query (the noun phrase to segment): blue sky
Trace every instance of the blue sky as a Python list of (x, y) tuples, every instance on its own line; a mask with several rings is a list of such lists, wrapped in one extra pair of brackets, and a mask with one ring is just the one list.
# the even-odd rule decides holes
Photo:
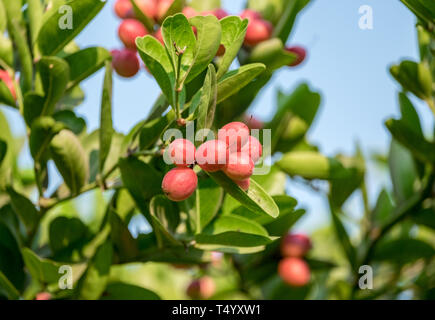
[[(289, 92), (300, 81), (307, 81), (314, 88), (322, 92), (322, 107), (310, 134), (310, 140), (319, 145), (325, 154), (332, 155), (337, 152), (353, 152), (356, 141), (360, 142), (366, 152), (374, 150), (387, 150), (389, 136), (383, 124), (384, 120), (398, 113), (397, 100), (397, 85), (388, 73), (388, 66), (404, 58), (418, 59), (414, 16), (397, 0), (313, 0), (300, 17), (288, 44), (303, 44), (308, 50), (307, 63), (300, 67), (279, 71), (253, 104), (250, 112), (263, 119), (267, 119), (271, 116), (275, 102), (275, 94), (277, 87)], [(114, 105), (113, 116), (115, 129), (125, 133), (135, 124), (146, 116), (159, 91), (157, 84), (143, 69), (140, 74), (130, 81), (116, 76), (114, 84)], [(117, 37), (117, 29), (119, 22), (112, 10), (114, 0), (110, 0), (98, 17), (76, 38), (81, 47), (97, 45), (112, 49), (122, 46)], [(323, 198), (314, 195), (307, 189), (291, 182), (289, 189), (291, 195), (296, 197), (304, 207), (309, 208), (309, 214), (298, 228), (309, 231), (328, 220)], [(99, 111), (103, 74), (100, 72), (82, 84), (87, 96), (85, 103), (77, 109), (78, 113), (88, 120), (88, 131), (97, 128), (99, 124)], [(373, 8), (374, 22), (374, 30), (361, 30), (358, 26), (360, 15), (357, 10), (363, 5), (369, 5)], [(223, 7), (233, 14), (239, 13), (245, 4), (245, 0), (223, 0)], [(385, 179), (380, 179), (376, 168), (370, 179), (370, 193), (374, 196)], [(16, 134), (23, 134), (25, 128), (14, 112), (6, 112), (13, 123), (13, 129)], [(418, 106), (422, 118), (431, 119), (429, 111), (423, 106)], [(358, 211), (358, 205), (351, 200), (350, 204)]]

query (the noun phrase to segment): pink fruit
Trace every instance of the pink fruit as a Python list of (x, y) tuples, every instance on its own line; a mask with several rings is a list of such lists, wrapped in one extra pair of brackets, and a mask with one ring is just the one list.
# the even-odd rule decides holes
[(191, 7), (187, 7), (189, 6), (185, 7), (182, 11), (182, 12), (188, 19), (194, 17), (198, 15), (198, 12), (194, 9)]
[(51, 300), (52, 297), (50, 293), (48, 292), (41, 292), (37, 294), (36, 295), (35, 300)]
[(306, 235), (302, 234), (289, 234), (282, 238), (281, 247), (281, 252), (282, 256), (287, 257), (295, 257), (300, 258), (306, 255), (306, 254), (312, 247), (311, 241)]
[(250, 133), (249, 129), (244, 123), (240, 122), (231, 122), (221, 128), (218, 133), (218, 139), (225, 142), (232, 153), (233, 152), (239, 150), (248, 140)]
[(245, 45), (250, 46), (254, 46), (270, 38), (273, 30), (272, 24), (266, 20), (256, 19), (255, 20), (251, 19), (249, 22), (244, 42)]
[(310, 278), (310, 271), (309, 267), (306, 262), (298, 258), (289, 257), (281, 260), (278, 266), (278, 272), (280, 276), (284, 282), (291, 286), (298, 287), (304, 286), (309, 282)]
[(184, 139), (176, 139), (169, 145), (168, 150), (168, 154), (171, 162), (177, 166), (184, 167), (194, 164), (195, 160), (195, 154), (196, 150), (194, 144), (188, 140)]
[(165, 46), (164, 41), (161, 28), (160, 28), (154, 33), (154, 37), (164, 46), (164, 44)]
[(291, 47), (287, 47), (285, 50), (289, 52), (294, 53), (296, 56), (296, 60), (295, 60), (288, 66), (296, 66), (300, 64), (305, 60), (306, 56), (306, 50), (302, 47), (298, 46), (295, 46)]
[(130, 0), (118, 0), (115, 2), (114, 9), (114, 10), (117, 16), (122, 19), (132, 18), (134, 17), (133, 8), (132, 4), (131, 4)]
[(263, 122), (252, 116), (245, 115), (244, 118), (244, 122), (249, 128), (250, 129), (263, 129), (264, 125)]
[(173, 201), (182, 201), (188, 198), (195, 192), (197, 185), (198, 181), (196, 173), (191, 169), (187, 167), (177, 167), (170, 170), (164, 177), (162, 183), (162, 187), (163, 191), (168, 198)]
[(226, 175), (233, 180), (241, 181), (248, 179), (252, 175), (254, 167), (254, 163), (248, 154), (240, 152), (229, 153), (227, 163), (223, 170)]
[(159, 0), (136, 0), (136, 3), (139, 9), (148, 17), (152, 19), (155, 17), (157, 10), (157, 1)]
[(249, 179), (239, 181), (235, 180), (234, 182), (242, 189), (245, 191), (249, 191), (248, 190), (250, 186), (250, 178), (247, 178)]
[(15, 101), (16, 99), (16, 94), (13, 81), (11, 77), (7, 71), (3, 70), (0, 69), (0, 81), (3, 81), (8, 88), (12, 95), (14, 99)]
[(213, 15), (220, 20), (220, 19), (224, 18), (228, 16), (228, 13), (224, 10), (220, 8), (217, 9), (204, 11), (200, 14), (204, 16), (209, 15)]
[(220, 140), (209, 140), (201, 145), (197, 150), (195, 156), (197, 164), (205, 171), (210, 172), (215, 172), (220, 170), (224, 167), (226, 162), (227, 148), (226, 143)]
[(251, 9), (245, 9), (240, 15), (241, 18), (243, 19), (254, 20), (258, 20), (262, 19), (262, 15), (258, 12)]
[(202, 278), (192, 281), (188, 287), (186, 291), (187, 295), (192, 299), (208, 299), (214, 294), (215, 290), (215, 284), (212, 278), (205, 276), (202, 277)]
[(262, 155), (262, 146), (258, 139), (252, 136), (249, 136), (248, 141), (240, 150), (240, 151), (248, 154), (251, 158), (254, 163), (255, 163), (259, 160)]
[(166, 14), (168, 10), (171, 6), (174, 0), (158, 0), (157, 4), (156, 17), (155, 15), (156, 20), (161, 21)]
[(135, 50), (125, 49), (120, 50), (111, 50), (112, 56), (112, 64), (114, 69), (120, 76), (128, 78), (136, 75), (139, 70), (140, 66)]
[(133, 19), (126, 19), (121, 22), (118, 30), (118, 34), (121, 41), (122, 41), (126, 48), (132, 49), (136, 49), (135, 39), (138, 37), (143, 37), (148, 33), (146, 29), (142, 23), (137, 20)]

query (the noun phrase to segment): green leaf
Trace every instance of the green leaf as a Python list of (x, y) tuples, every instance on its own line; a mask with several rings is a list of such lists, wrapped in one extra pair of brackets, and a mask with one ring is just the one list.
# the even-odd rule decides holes
[(189, 2), (189, 6), (196, 10), (197, 12), (201, 12), (215, 9), (221, 7), (221, 1), (219, 0), (192, 0)]
[(291, 0), (289, 1), (284, 1), (284, 7), (281, 15), (274, 29), (273, 36), (280, 38), (284, 44), (286, 42), (292, 30), (298, 13), (308, 4), (310, 0)]
[(217, 97), (217, 87), (216, 74), (215, 69), (213, 65), (209, 65), (207, 73), (201, 93), (199, 104), (197, 108), (197, 119), (196, 130), (207, 129), (212, 128), (215, 113)]
[(7, 25), (7, 15), (6, 10), (3, 4), (3, 1), (0, 1), (0, 33), (2, 33), (3, 34), (6, 29)]
[(71, 257), (72, 252), (76, 249), (81, 249), (90, 238), (89, 231), (85, 224), (79, 218), (71, 218), (60, 216), (51, 221), (49, 228), (49, 244), (54, 254), (58, 257), (67, 258)]
[(103, 87), (101, 106), (100, 117), (99, 144), (100, 144), (99, 155), (99, 173), (103, 175), (104, 165), (109, 153), (112, 141), (113, 132), (112, 115), (112, 67), (110, 61), (106, 61), (106, 70)]
[(264, 225), (264, 228), (268, 231), (269, 235), (274, 236), (282, 236), (287, 233), (291, 228), (306, 212), (304, 209), (295, 210), (292, 208), (286, 207), (282, 207), (284, 195), (279, 197), (274, 197), (275, 200), (280, 208), (280, 216), (276, 220), (271, 222)]
[(404, 90), (409, 91), (421, 99), (426, 100), (431, 99), (432, 91), (432, 78), (431, 73), (428, 67), (423, 63), (418, 63), (411, 61), (402, 61), (399, 65), (391, 66), (390, 71), (393, 76), (402, 86)]
[(357, 257), (355, 248), (352, 244), (350, 240), (349, 236), (340, 218), (333, 208), (331, 206), (331, 216), (335, 231), (338, 240), (341, 245), (351, 267), (356, 270), (357, 266), (357, 260), (356, 262)]
[(28, 6), (28, 10), (27, 10), (29, 21), (29, 27), (31, 34), (31, 44), (35, 43), (37, 37), (41, 26), (42, 26), (43, 15), (43, 11), (44, 9), (42, 4), (40, 0), (27, 0)]
[(397, 141), (407, 149), (418, 159), (423, 162), (431, 163), (435, 162), (435, 144), (427, 141), (422, 134), (415, 131), (415, 129), (410, 128), (404, 120), (389, 119), (386, 123), (388, 129), (391, 133), (394, 139)]
[(121, 219), (117, 213), (113, 210), (109, 208), (109, 220), (111, 228), (111, 239), (113, 243), (115, 252), (121, 261), (131, 261), (139, 255), (138, 246), (136, 240), (132, 236), (128, 228)]
[(45, 116), (46, 115), (51, 115), (54, 111), (56, 105), (60, 100), (65, 92), (68, 83), (70, 72), (69, 66), (64, 60), (57, 57), (44, 57), (38, 62), (37, 66), (43, 87), (44, 93), (44, 103), (39, 115)]
[(435, 250), (430, 244), (425, 242), (421, 240), (409, 238), (400, 238), (398, 239), (390, 240), (379, 243), (376, 247), (373, 257), (374, 261), (387, 261), (398, 265), (402, 265), (413, 262), (419, 259), (428, 259), (432, 258), (435, 254)]
[(13, 66), (14, 58), (13, 44), (10, 38), (6, 37), (6, 35), (0, 32), (0, 59), (9, 66), (11, 67)]
[(408, 127), (412, 129), (418, 134), (422, 137), (424, 136), (423, 133), (419, 116), (415, 108), (405, 93), (401, 92), (400, 92), (398, 96), (399, 100), (399, 104), (402, 116), (402, 120), (406, 123)]
[(348, 173), (337, 159), (326, 157), (317, 152), (311, 151), (297, 151), (284, 154), (283, 156), (276, 164), (281, 170), (291, 176), (300, 176), (306, 179), (323, 179), (327, 180), (344, 178), (347, 177)]
[[(121, 172), (123, 184), (129, 191), (139, 208), (143, 208), (146, 202), (151, 199), (154, 195), (162, 193), (161, 186), (162, 178), (159, 172), (146, 163), (134, 157), (130, 157), (119, 160), (119, 165)], [(138, 181), (142, 181), (144, 183), (138, 183)]]
[(136, 38), (136, 45), (141, 58), (156, 80), (170, 104), (173, 105), (174, 101), (175, 75), (173, 67), (165, 49), (158, 40), (151, 36), (148, 35), (142, 38)]
[(39, 162), (42, 160), (47, 160), (48, 156), (44, 157), (46, 151), (53, 137), (61, 131), (65, 127), (60, 123), (56, 122), (53, 118), (49, 117), (40, 117), (33, 121), (31, 128), (29, 142), (30, 151), (33, 158), (35, 162)]
[[(69, 10), (64, 11), (56, 10), (51, 12), (51, 14), (43, 24), (39, 32), (37, 39), (37, 43), (42, 54), (46, 56), (54, 55), (61, 50), (82, 31), (87, 24), (96, 16), (106, 3), (105, 1), (97, 0), (73, 0), (68, 2)], [(72, 28), (61, 28), (59, 27), (61, 23), (67, 24), (68, 19), (72, 19)]]
[(414, 222), (420, 225), (423, 225), (432, 229), (435, 229), (435, 213), (432, 207), (427, 209), (424, 209), (412, 215), (411, 217)]
[[(0, 270), (0, 295), (5, 295), (8, 299), (13, 300), (17, 300), (21, 297), (18, 291), (5, 275)], [(0, 2), (0, 7), (1, 5), (1, 0)]]
[(286, 176), (277, 166), (273, 165), (270, 169), (269, 173), (264, 175), (255, 175), (250, 178), (254, 180), (271, 196), (277, 195), (281, 195), (285, 193)]
[(149, 210), (151, 219), (151, 223), (155, 232), (157, 240), (158, 246), (162, 247), (166, 245), (173, 246), (181, 245), (174, 237), (175, 230), (178, 225), (180, 221), (180, 217), (177, 208), (174, 203), (162, 195), (157, 195), (152, 198), (150, 202)]
[(250, 63), (257, 62), (262, 63), (266, 65), (267, 69), (272, 71), (288, 65), (292, 63), (296, 58), (295, 54), (289, 52), (285, 50), (283, 43), (279, 38), (273, 38), (262, 42), (253, 48), (248, 60)]
[[(23, 269), (24, 265), (20, 250), (18, 241), (11, 230), (6, 224), (0, 221), (0, 273), (3, 274), (14, 287), (20, 290), (24, 288), (25, 280), (26, 276)], [(4, 209), (0, 212), (3, 216), (4, 213)], [(0, 284), (0, 293), (2, 287)]]
[[(162, 34), (166, 48), (170, 56), (176, 77), (178, 77), (179, 81), (182, 79), (186, 79), (195, 61), (196, 45), (196, 38), (187, 18), (182, 14), (176, 14), (176, 15), (168, 17), (164, 22), (162, 26)], [(180, 57), (176, 51), (176, 47), (184, 52)], [(204, 52), (200, 51), (201, 57), (204, 60)], [(206, 68), (207, 62), (199, 72)]]
[(84, 92), (83, 91), (80, 87), (81, 86), (77, 85), (66, 92), (62, 98), (58, 103), (56, 107), (57, 111), (58, 110), (72, 109), (82, 104), (84, 100), (85, 96)]
[(221, 40), (221, 25), (216, 17), (212, 15), (205, 16), (196, 16), (190, 19), (189, 18), (189, 23), (195, 27), (197, 31), (196, 42), (192, 61), (186, 81), (188, 83), (202, 73), (212, 61), (218, 51)]
[(59, 279), (62, 275), (59, 272), (59, 268), (61, 264), (55, 262), (48, 259), (41, 258), (28, 248), (23, 248), (22, 253), (25, 264), (31, 275), (33, 279), (45, 284), (57, 283)]
[(7, 191), (9, 195), (13, 209), (20, 218), (25, 225), (29, 230), (33, 230), (36, 228), (39, 221), (39, 213), (33, 204), (28, 198), (23, 195), (16, 192), (12, 187), (7, 187)]
[(22, 94), (24, 95), (30, 90), (32, 86), (33, 72), (33, 64), (31, 55), (27, 40), (25, 33), (20, 24), (18, 18), (12, 18), (11, 23), (9, 23), (9, 33), (17, 49), (19, 59), (21, 66), (21, 76), (20, 74)]
[(138, 0), (130, 0), (131, 4), (132, 4), (134, 13), (136, 18), (137, 19), (141, 22), (142, 22), (149, 32), (153, 32), (154, 30), (154, 24), (153, 17), (149, 17), (146, 15), (144, 13), (137, 4), (136, 1)]
[(169, 7), (167, 11), (161, 18), (159, 22), (165, 21), (164, 20), (168, 17), (174, 15), (182, 11), (183, 8), (185, 4), (185, 0), (173, 0), (172, 4)]
[(84, 275), (79, 284), (79, 299), (91, 300), (95, 300), (100, 298), (104, 291), (108, 282), (110, 273), (110, 267), (112, 262), (112, 258), (113, 252), (112, 245), (110, 241), (106, 241), (98, 248)]
[(4, 8), (6, 12), (6, 16), (8, 19), (8, 21), (15, 19), (20, 22), (22, 18), (22, 11), (21, 11), (23, 4), (23, 0), (10, 1), (8, 0), (2, 0), (3, 2)]
[(0, 104), (2, 104), (14, 107), (15, 108), (16, 107), (16, 103), (14, 98), (10, 90), (3, 80), (0, 80)]
[(427, 22), (427, 23), (431, 23), (434, 24), (435, 22), (435, 4), (430, 0), (401, 0), (417, 17)]
[(229, 178), (221, 171), (213, 173), (208, 173), (224, 190), (237, 200), (244, 206), (256, 213), (269, 215), (276, 218), (279, 214), (279, 210), (276, 204), (270, 196), (253, 180), (251, 180), (250, 189), (246, 192), (239, 187)]
[(218, 84), (218, 103), (223, 101), (235, 94), (247, 85), (265, 70), (265, 65), (258, 63), (251, 64), (245, 65), (236, 70), (228, 72), (220, 81)]
[(385, 224), (391, 216), (393, 212), (394, 208), (394, 205), (390, 195), (384, 188), (380, 193), (377, 200), (376, 204), (371, 216), (372, 221), (378, 226), (381, 226)]
[(399, 204), (410, 198), (415, 192), (415, 183), (418, 179), (418, 173), (413, 159), (411, 153), (396, 141), (392, 140), (390, 148), (388, 160), (391, 179), (392, 181), (395, 198)]
[(55, 112), (53, 115), (53, 119), (60, 123), (63, 123), (67, 129), (71, 130), (74, 134), (78, 135), (82, 133), (86, 128), (86, 121), (82, 118), (75, 114), (73, 111), (69, 110), (62, 110)]
[(88, 77), (93, 74), (104, 66), (107, 60), (111, 60), (111, 56), (110, 52), (105, 49), (101, 47), (91, 47), (76, 52), (72, 54), (65, 56), (64, 59), (68, 64), (70, 69), (70, 77), (68, 85), (68, 88), (72, 88)]
[(160, 300), (160, 297), (155, 293), (149, 290), (142, 287), (130, 284), (119, 282), (113, 282), (108, 284), (105, 290), (104, 295), (99, 300)]
[(233, 61), (236, 57), (243, 43), (245, 36), (248, 24), (248, 20), (243, 20), (239, 17), (233, 16), (229, 16), (220, 20), (221, 27), (222, 31), (221, 43), (225, 48), (225, 54), (219, 62), (219, 66), (217, 76), (218, 80), (222, 78), (226, 73), (230, 67)]
[(0, 140), (0, 167), (2, 163), (6, 156), (7, 152), (7, 145), (6, 141), (5, 141), (1, 139)]
[(269, 244), (271, 240), (268, 235), (266, 230), (258, 224), (245, 218), (231, 215), (224, 215), (215, 220), (215, 221), (204, 229), (203, 232), (195, 236), (196, 246), (201, 249), (233, 253), (251, 253), (259, 251), (263, 249), (265, 245)]
[(86, 183), (89, 172), (88, 160), (84, 150), (78, 138), (70, 130), (61, 130), (52, 140), (50, 144), (50, 152), (55, 164), (63, 178), (65, 183), (68, 187), (73, 195), (78, 194), (80, 190)]

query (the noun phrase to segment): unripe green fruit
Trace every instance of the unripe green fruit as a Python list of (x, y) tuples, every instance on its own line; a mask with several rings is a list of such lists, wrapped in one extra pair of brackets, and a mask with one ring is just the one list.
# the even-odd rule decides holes
[(246, 153), (250, 156), (253, 162), (255, 163), (259, 160), (262, 155), (262, 146), (258, 139), (252, 136), (249, 136), (248, 141), (240, 150), (241, 152)]
[(310, 271), (309, 267), (307, 263), (301, 259), (292, 257), (288, 257), (281, 260), (278, 266), (278, 272), (282, 280), (287, 284), (294, 287), (298, 287), (305, 286), (310, 280)]
[(246, 34), (244, 44), (248, 46), (254, 46), (264, 41), (269, 39), (271, 36), (273, 31), (273, 27), (271, 23), (265, 20), (259, 19), (251, 19), (248, 25)]
[(234, 181), (239, 187), (245, 191), (249, 191), (248, 190), (250, 186), (250, 178), (247, 178), (249, 179), (239, 181), (235, 180)]
[(227, 155), (227, 148), (226, 143), (220, 140), (211, 140), (204, 143), (200, 146), (196, 152), (195, 158), (197, 163), (204, 171), (211, 172), (215, 172), (220, 170), (224, 168), (225, 166)]
[(248, 153), (236, 152), (234, 153), (230, 153), (228, 157), (227, 163), (223, 170), (226, 175), (233, 180), (241, 181), (250, 178), (253, 172), (254, 164)]
[(168, 198), (173, 201), (182, 201), (188, 198), (195, 192), (197, 185), (198, 181), (196, 173), (192, 169), (185, 167), (176, 167), (169, 171), (164, 177), (162, 183), (162, 187), (163, 191)]
[(118, 34), (121, 41), (122, 41), (126, 48), (132, 49), (136, 49), (135, 41), (137, 37), (143, 37), (148, 33), (146, 29), (142, 23), (137, 20), (133, 19), (126, 19), (121, 22), (118, 30)]
[(244, 123), (240, 122), (231, 122), (221, 128), (218, 132), (218, 140), (224, 141), (227, 145), (230, 152), (235, 152), (241, 149), (245, 144), (248, 140), (250, 133), (249, 129)]
[(312, 247), (311, 241), (310, 241), (309, 237), (303, 234), (288, 234), (283, 237), (281, 244), (281, 253), (283, 257), (295, 257), (300, 258), (306, 255), (306, 254)]
[(214, 294), (215, 290), (215, 284), (213, 279), (209, 277), (205, 276), (201, 278), (193, 281), (192, 281), (188, 287), (186, 291), (187, 295), (192, 299), (208, 299)]
[(176, 139), (169, 145), (168, 150), (168, 155), (171, 161), (171, 163), (181, 167), (185, 167), (191, 165), (195, 163), (195, 157), (196, 149), (193, 143), (188, 140), (184, 139)]
[(136, 75), (140, 68), (140, 64), (135, 51), (128, 49), (124, 49), (120, 50), (111, 50), (112, 58), (112, 64), (114, 69), (120, 76), (128, 78)]

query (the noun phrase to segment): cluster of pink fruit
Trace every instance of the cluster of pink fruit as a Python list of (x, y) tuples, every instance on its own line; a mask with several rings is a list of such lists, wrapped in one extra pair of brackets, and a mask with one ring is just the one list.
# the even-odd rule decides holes
[(310, 239), (305, 234), (288, 234), (282, 239), (281, 248), (281, 254), (283, 257), (278, 266), (278, 272), (283, 281), (289, 285), (295, 287), (305, 286), (310, 280), (310, 270), (308, 264), (302, 259), (312, 247)]
[(250, 188), (250, 178), (253, 173), (255, 163), (259, 160), (262, 155), (262, 146), (258, 139), (250, 135), (250, 130), (244, 123), (238, 122), (232, 122), (219, 129), (217, 140), (208, 140), (196, 149), (193, 143), (185, 139), (176, 139), (169, 146), (167, 150), (167, 155), (171, 163), (177, 166), (168, 172), (165, 176), (162, 183), (162, 188), (167, 197), (171, 200), (176, 201), (182, 201), (190, 197), (196, 189), (198, 180), (193, 168), (196, 163), (206, 172), (216, 172), (221, 170), (241, 188), (246, 191)]
[(9, 73), (5, 70), (0, 69), (0, 81), (3, 81), (11, 93), (14, 99), (15, 101), (16, 99), (16, 94), (14, 86), (13, 80)]
[[(135, 39), (146, 35), (151, 34), (163, 44), (163, 39), (160, 25), (173, 1), (174, 0), (135, 0), (138, 9), (154, 23), (155, 30), (147, 30), (143, 23), (136, 18), (131, 0), (117, 0), (114, 7), (115, 12), (119, 18), (123, 19), (118, 30), (118, 36), (123, 43), (125, 48), (118, 50), (112, 50), (113, 62), (114, 68), (118, 74), (124, 77), (132, 77), (137, 74), (140, 68), (139, 60), (136, 52)], [(249, 48), (258, 45), (258, 44), (271, 38), (273, 31), (273, 27), (270, 22), (262, 18), (261, 14), (251, 9), (246, 9), (240, 15), (240, 17), (249, 21), (245, 38), (244, 45)], [(229, 15), (226, 11), (220, 8), (208, 11), (198, 12), (194, 9), (187, 6), (181, 11), (188, 19), (198, 15), (215, 15), (219, 20)], [(286, 50), (295, 54), (297, 58), (290, 66), (294, 66), (298, 65), (305, 59), (306, 53), (305, 49), (299, 46), (286, 47)], [(216, 55), (221, 57), (225, 52), (225, 48), (221, 45)]]

